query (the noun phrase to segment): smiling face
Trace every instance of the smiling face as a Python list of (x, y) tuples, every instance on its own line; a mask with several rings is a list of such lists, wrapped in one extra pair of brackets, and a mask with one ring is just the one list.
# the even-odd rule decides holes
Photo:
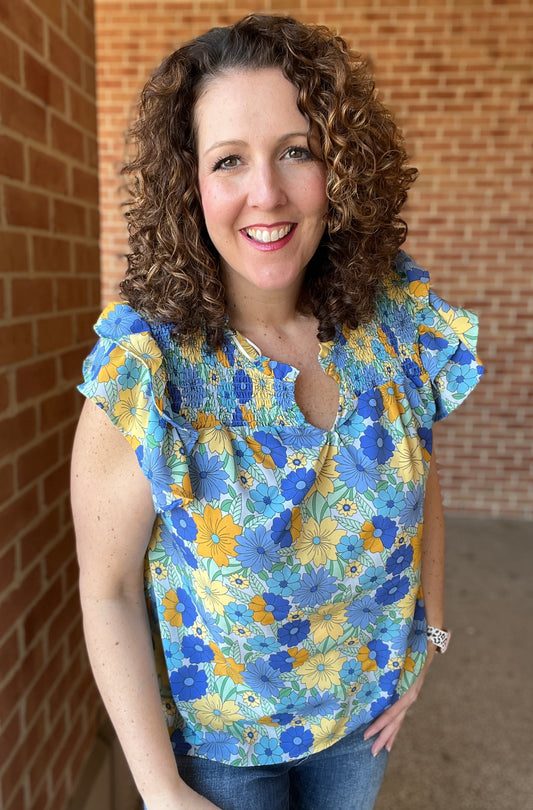
[(326, 170), (319, 158), (320, 148), (317, 136), (311, 138), (312, 153), (308, 144), (308, 122), (297, 106), (297, 88), (287, 80), (278, 68), (233, 71), (213, 79), (198, 100), (195, 111), (197, 133), (199, 189), (207, 229), (212, 242), (220, 255), (224, 280), (230, 300), (241, 293), (251, 295), (255, 291), (292, 292), (296, 300), (305, 273), (305, 268), (317, 249), (324, 230), (324, 218), (328, 205), (326, 194)]

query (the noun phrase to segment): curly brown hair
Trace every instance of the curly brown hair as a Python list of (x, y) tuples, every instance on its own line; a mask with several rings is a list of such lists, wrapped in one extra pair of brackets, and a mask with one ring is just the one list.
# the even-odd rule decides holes
[(175, 51), (157, 68), (141, 93), (139, 117), (129, 133), (137, 152), (122, 172), (132, 177), (127, 216), (131, 250), (121, 292), (131, 305), (151, 320), (175, 324), (174, 333), (178, 341), (192, 336), (202, 329), (211, 348), (221, 347), (227, 319), (224, 287), (220, 278), (220, 259), (206, 231), (198, 187), (194, 116), (196, 102), (209, 81), (231, 70), (278, 67), (296, 87), (298, 108), (318, 133), (327, 174), (326, 189), (329, 205), (324, 236), (306, 272), (299, 303), (300, 310), (314, 315), (319, 321), (318, 337), (322, 342), (333, 338), (337, 325), (353, 328), (371, 319), (378, 283), (388, 271), (408, 231), (399, 215), (417, 171), (408, 167), (402, 137), (391, 115), (377, 97), (374, 84), (361, 57), (350, 52), (344, 40), (325, 27), (305, 25), (289, 17), (252, 14), (231, 26), (213, 29)]

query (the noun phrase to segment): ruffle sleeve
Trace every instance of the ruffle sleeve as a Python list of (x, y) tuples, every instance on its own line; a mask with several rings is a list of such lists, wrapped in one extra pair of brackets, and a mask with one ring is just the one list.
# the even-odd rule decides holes
[(440, 421), (460, 405), (477, 384), (483, 373), (483, 368), (476, 353), (478, 333), (478, 318), (474, 313), (466, 309), (454, 307), (442, 300), (430, 287), (429, 274), (405, 254), (401, 252), (397, 268), (405, 274), (409, 293), (415, 303), (415, 314), (418, 330), (418, 346), (422, 367), (429, 376), (435, 403), (434, 421)]
[(173, 413), (168, 396), (164, 358), (148, 324), (128, 304), (112, 303), (104, 310), (94, 328), (99, 338), (94, 348), (83, 364), (84, 381), (78, 388), (82, 394), (104, 410), (112, 422), (123, 434), (134, 450), (143, 473), (150, 482), (155, 509), (160, 512), (188, 504), (193, 498), (187, 460), (199, 434), (184, 418)]

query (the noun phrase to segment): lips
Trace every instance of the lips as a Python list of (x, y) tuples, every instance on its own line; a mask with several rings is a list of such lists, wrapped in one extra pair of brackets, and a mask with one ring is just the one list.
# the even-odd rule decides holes
[(268, 228), (263, 226), (247, 228), (243, 229), (247, 237), (255, 242), (265, 245), (275, 243), (285, 239), (295, 226), (292, 224), (286, 223), (288, 224), (278, 225)]

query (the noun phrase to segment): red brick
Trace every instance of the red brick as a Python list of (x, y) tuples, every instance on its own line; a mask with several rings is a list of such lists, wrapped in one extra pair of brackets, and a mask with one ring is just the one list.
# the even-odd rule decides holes
[(71, 271), (71, 246), (69, 240), (46, 235), (42, 236), (33, 236), (34, 267), (36, 271), (55, 275)]
[(35, 558), (36, 549), (42, 548), (45, 545), (59, 533), (61, 524), (59, 507), (56, 506), (46, 512), (41, 510), (38, 523), (33, 525), (21, 535), (18, 543), (20, 556), (20, 565), (23, 570), (31, 565)]
[(84, 142), (83, 133), (77, 128), (73, 126), (67, 121), (52, 113), (51, 120), (52, 146), (57, 150), (62, 153), (78, 160), (84, 163)]
[[(0, 503), (4, 503), (10, 500), (13, 495), (15, 490), (14, 469), (13, 465), (10, 463), (5, 463), (0, 469)], [(2, 578), (3, 570), (0, 566), (0, 582)], [(0, 591), (2, 590), (2, 586), (0, 584)]]
[(53, 286), (52, 279), (39, 277), (30, 277), (22, 278), (18, 277), (13, 279), (11, 284), (12, 300), (12, 313), (14, 317), (33, 315), (53, 311)]
[(29, 149), (30, 184), (47, 188), (48, 191), (66, 195), (68, 192), (68, 186), (67, 167), (63, 161), (42, 151), (34, 149)]
[(43, 62), (34, 58), (32, 54), (25, 52), (24, 59), (25, 85), (27, 90), (48, 106), (53, 107), (61, 111), (65, 111), (65, 88), (64, 81)]
[(96, 107), (94, 99), (89, 99), (83, 94), (71, 87), (69, 91), (71, 116), (73, 122), (85, 130), (95, 132), (96, 130)]
[(86, 210), (83, 206), (76, 203), (64, 201), (57, 198), (54, 202), (54, 213), (53, 217), (54, 223), (54, 232), (59, 234), (68, 235), (76, 235), (81, 236), (86, 234)]
[(41, 230), (47, 230), (50, 225), (49, 203), (47, 195), (29, 190), (24, 187), (6, 185), (4, 189), (6, 218), (8, 225)]
[(57, 435), (53, 435), (43, 439), (36, 445), (20, 455), (17, 466), (19, 486), (21, 489), (37, 480), (51, 469), (58, 463), (59, 457), (59, 441)]
[(80, 243), (75, 244), (75, 265), (79, 275), (92, 274), (96, 275), (99, 274), (100, 268), (100, 256), (98, 246), (94, 244)]
[(0, 138), (0, 175), (23, 181), (24, 175), (24, 150), (23, 145), (20, 141), (3, 134)]
[(11, 87), (0, 82), (0, 107), (2, 111), (2, 122), (5, 127), (32, 139), (44, 142), (46, 138), (46, 112), (44, 107)]
[(40, 320), (37, 324), (37, 343), (39, 353), (55, 352), (72, 344), (73, 337), (72, 322), (71, 316), (67, 315), (56, 315), (56, 316)]
[(43, 26), (41, 18), (25, 3), (22, 14), (19, 4), (6, 2), (0, 4), (0, 21), (19, 38), (40, 52), (43, 52)]
[(73, 173), (73, 193), (76, 198), (85, 200), (92, 203), (98, 203), (98, 177), (96, 172), (89, 172), (78, 168), (74, 168)]
[(48, 391), (53, 390), (56, 384), (57, 377), (56, 366), (56, 362), (54, 358), (45, 358), (37, 361), (28, 365), (24, 365), (16, 370), (16, 388), (17, 402), (21, 403), (28, 399), (40, 396)]
[(77, 51), (64, 37), (60, 35), (53, 29), (49, 29), (50, 33), (50, 57), (53, 64), (58, 68), (60, 72), (69, 77), (70, 81), (79, 85), (81, 80), (81, 59), (80, 55)]
[(0, 250), (0, 272), (4, 273), (17, 272), (26, 272), (29, 268), (28, 238), (26, 234), (10, 231), (3, 228), (1, 237), (2, 243), (2, 250)]
[(45, 432), (63, 423), (71, 417), (74, 412), (75, 403), (77, 396), (75, 390), (69, 388), (54, 394), (41, 402), (39, 410), (41, 430)]
[(0, 74), (19, 84), (21, 75), (20, 68), (20, 53), (18, 45), (13, 39), (2, 31), (0, 31)]
[(0, 365), (18, 363), (28, 359), (33, 355), (33, 349), (31, 331), (31, 326), (28, 322), (3, 326), (0, 326)]
[(66, 461), (59, 467), (49, 474), (44, 481), (44, 498), (46, 506), (53, 504), (63, 495), (68, 492), (70, 475), (70, 462)]

